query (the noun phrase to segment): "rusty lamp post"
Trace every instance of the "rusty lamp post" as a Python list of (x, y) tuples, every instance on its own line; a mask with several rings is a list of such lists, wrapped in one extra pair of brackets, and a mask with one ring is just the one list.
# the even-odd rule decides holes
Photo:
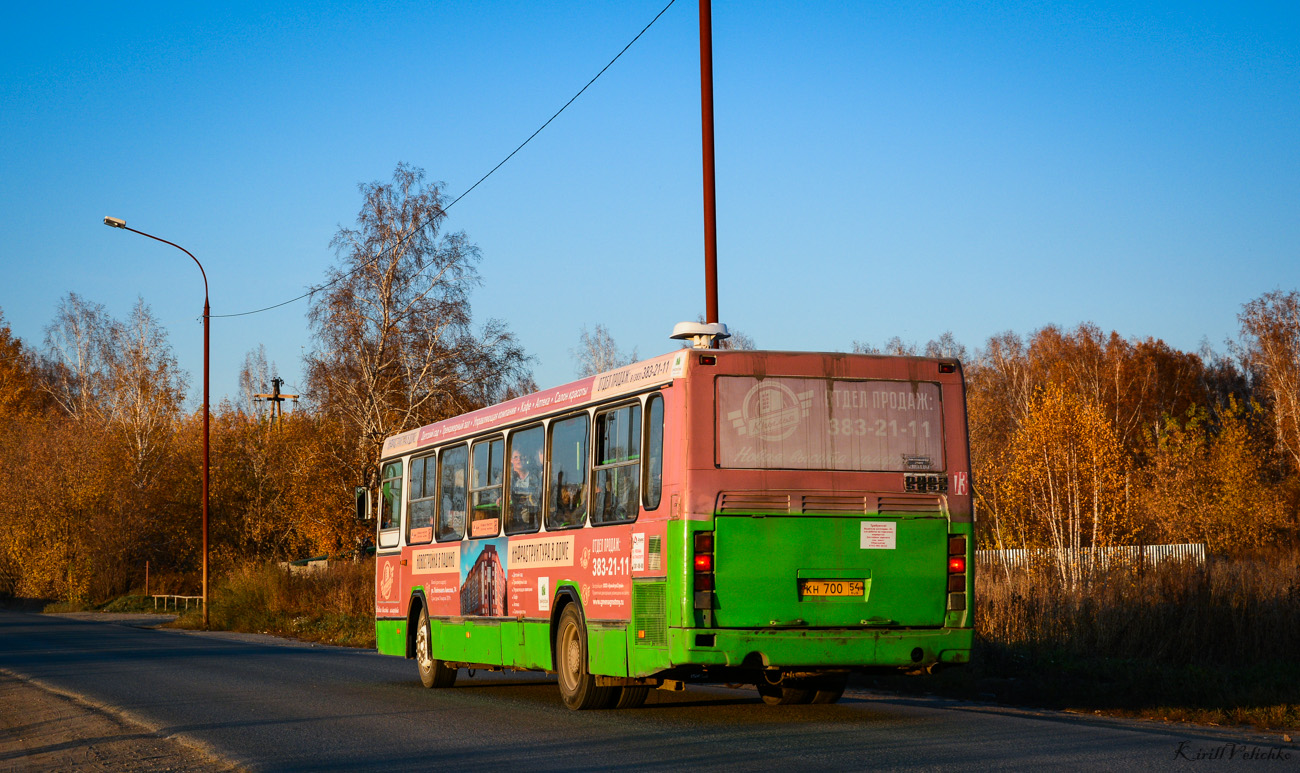
[(206, 274), (201, 264), (193, 254), (176, 244), (144, 232), (128, 227), (123, 219), (106, 216), (103, 221), (105, 225), (126, 230), (169, 245), (180, 250), (189, 256), (198, 266), (203, 278), (205, 290), (205, 297), (203, 311), (203, 451), (202, 474), (202, 600), (204, 629), (209, 628), (208, 579), (209, 483), (209, 440), (210, 436), (209, 395), (209, 334), (210, 312)]

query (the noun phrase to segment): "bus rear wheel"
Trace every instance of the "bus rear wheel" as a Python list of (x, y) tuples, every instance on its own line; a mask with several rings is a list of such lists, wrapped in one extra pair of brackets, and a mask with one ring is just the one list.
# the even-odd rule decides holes
[(838, 702), (842, 696), (847, 685), (848, 677), (847, 673), (827, 674), (814, 681), (815, 693), (810, 703), (815, 704), (832, 704)]
[(616, 702), (613, 708), (620, 709), (631, 709), (641, 707), (645, 702), (649, 693), (650, 688), (646, 686), (629, 686), (621, 688)]
[(433, 657), (430, 625), (427, 610), (421, 609), (415, 643), (415, 651), (421, 682), (425, 688), (444, 688), (453, 686), (457, 678), (458, 670), (447, 666), (445, 662)]
[(555, 645), (556, 667), (560, 692), (565, 706), (572, 710), (583, 710), (607, 708), (620, 698), (614, 693), (614, 688), (597, 686), (595, 677), (588, 670), (588, 641), (583, 617), (576, 604), (568, 604), (561, 614), (557, 628)]
[(814, 698), (815, 690), (801, 686), (772, 685), (761, 677), (756, 686), (759, 694), (764, 702), (769, 705), (794, 705), (810, 703)]

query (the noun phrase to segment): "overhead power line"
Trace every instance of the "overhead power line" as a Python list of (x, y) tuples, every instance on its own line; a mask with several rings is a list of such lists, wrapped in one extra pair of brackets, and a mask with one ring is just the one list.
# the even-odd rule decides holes
[(211, 314), (210, 318), (226, 318), (244, 316), (265, 312), (299, 301), (325, 289), (376, 262), (417, 233), (440, 215), (444, 215), (449, 209), (475, 189), (528, 144), (562, 113), (598, 79), (657, 22), (660, 17), (674, 4), (675, 0), (670, 1), (599, 71), (560, 108), (526, 139), (490, 170), (436, 214), (426, 219), (392, 245), (378, 253), (375, 257), (323, 284), (313, 287), (305, 293), (273, 305), (248, 311), (228, 314)]

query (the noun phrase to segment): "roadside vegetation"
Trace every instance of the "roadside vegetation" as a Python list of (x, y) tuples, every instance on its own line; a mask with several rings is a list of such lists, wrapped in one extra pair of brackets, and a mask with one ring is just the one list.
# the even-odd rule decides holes
[(963, 699), (1218, 725), (1249, 724), (1259, 729), (1292, 730), (1300, 727), (1300, 665), (1293, 656), (1300, 644), (1300, 551), (1272, 551), (1232, 558), (1213, 557), (1204, 565), (1173, 561), (1151, 566), (1130, 566), (1095, 572), (1078, 584), (1063, 583), (1055, 565), (1008, 571), (984, 565), (977, 577), (977, 638), (971, 664), (930, 675), (878, 676), (867, 681), (874, 686), (911, 692), (927, 692)]
[[(284, 636), (306, 641), (367, 648), (375, 647), (374, 605), (374, 559), (330, 561), (328, 567), (313, 571), (298, 571), (273, 563), (247, 564), (227, 572), (211, 592), (210, 626), (217, 629)], [(174, 622), (177, 627), (202, 628), (202, 613), (194, 609)]]

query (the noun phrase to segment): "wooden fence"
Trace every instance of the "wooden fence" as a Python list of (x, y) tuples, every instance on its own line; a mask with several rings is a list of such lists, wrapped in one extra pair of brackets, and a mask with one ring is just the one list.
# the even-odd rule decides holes
[(1043, 563), (1056, 564), (1064, 553), (1067, 563), (1077, 563), (1106, 568), (1112, 565), (1154, 565), (1168, 560), (1190, 561), (1203, 566), (1206, 560), (1205, 544), (1144, 545), (1085, 548), (1076, 551), (1068, 549), (1062, 551), (1046, 548), (998, 550), (976, 550), (976, 560), (978, 564), (991, 565), (1000, 564), (1018, 568)]

